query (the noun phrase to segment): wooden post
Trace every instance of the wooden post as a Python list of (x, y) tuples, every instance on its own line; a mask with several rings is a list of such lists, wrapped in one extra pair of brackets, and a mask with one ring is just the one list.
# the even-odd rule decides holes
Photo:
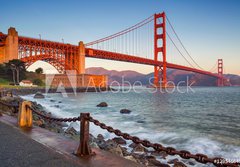
[(90, 115), (89, 113), (81, 113), (80, 116), (80, 143), (78, 149), (76, 153), (77, 156), (87, 156), (92, 155), (92, 153), (91, 149), (89, 145), (89, 123), (88, 119)]
[(20, 127), (24, 127), (31, 128), (32, 126), (32, 110), (30, 108), (32, 104), (30, 101), (23, 101), (19, 106), (18, 121), (19, 128)]

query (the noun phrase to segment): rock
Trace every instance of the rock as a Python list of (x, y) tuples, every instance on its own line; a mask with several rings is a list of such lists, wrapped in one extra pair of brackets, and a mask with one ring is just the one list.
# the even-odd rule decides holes
[(158, 167), (171, 167), (169, 165), (165, 164), (162, 163), (154, 158), (148, 160), (150, 166), (151, 165)]
[(60, 103), (62, 103), (62, 101), (57, 102)]
[(179, 161), (180, 162), (175, 162), (173, 167), (187, 167), (184, 163)]
[(115, 141), (108, 139), (110, 140), (105, 141), (103, 140), (97, 141), (99, 142), (98, 144), (99, 148), (106, 150), (112, 153), (119, 154), (117, 155), (123, 156), (122, 150), (120, 146), (121, 145), (118, 145)]
[(166, 152), (162, 151), (161, 152), (155, 151), (149, 151), (150, 154), (154, 156), (161, 156), (161, 158), (166, 159), (166, 158), (168, 155)]
[(120, 112), (122, 114), (129, 114), (133, 111), (126, 109), (121, 109)]
[(138, 145), (135, 143), (133, 143), (129, 145), (129, 147), (134, 148)]
[(192, 166), (195, 166), (196, 164), (196, 163), (192, 161), (189, 161), (186, 163)]
[(70, 128), (66, 128), (68, 129), (64, 132), (67, 134), (69, 134), (73, 136), (78, 134), (76, 130), (72, 127), (68, 127)]
[(143, 120), (138, 120), (137, 123), (141, 123), (141, 124), (146, 122)]
[(56, 101), (51, 99), (50, 102), (54, 102)]
[(124, 145), (126, 144), (126, 142), (123, 138), (119, 137), (114, 137), (113, 140), (114, 141), (119, 144)]
[(109, 105), (105, 102), (102, 102), (98, 104), (97, 107), (107, 107)]
[(4, 116), (3, 115), (0, 111), (0, 116)]
[(138, 144), (133, 148), (132, 152), (142, 152), (142, 153), (147, 151), (147, 149), (140, 144)]
[(37, 126), (44, 128), (46, 127), (45, 122), (43, 119), (40, 119), (36, 121)]
[(123, 155), (124, 156), (130, 156), (132, 154), (128, 152), (127, 149), (128, 148), (122, 147), (121, 148)]
[(37, 92), (34, 96), (34, 98), (40, 99), (45, 98), (44, 96), (41, 92)]
[(130, 156), (124, 156), (124, 158), (130, 160), (134, 162), (138, 162), (137, 161), (133, 156), (129, 155)]
[(118, 145), (115, 147), (113, 147), (108, 150), (109, 152), (114, 153), (123, 157), (123, 154), (120, 146)]
[(176, 158), (170, 160), (166, 163), (171, 164), (176, 164), (174, 163), (178, 162), (180, 161)]
[(59, 108), (61, 107), (58, 105), (54, 105), (54, 107)]
[(102, 134), (98, 134), (97, 139), (100, 140), (104, 140), (104, 138)]
[(139, 154), (133, 153), (131, 154), (137, 161), (137, 162), (146, 166), (150, 165), (149, 164), (149, 163), (145, 157), (145, 155), (143, 154)]
[(71, 122), (69, 126), (67, 127), (69, 128), (73, 127), (75, 130), (78, 129), (79, 129), (79, 124), (76, 122)]

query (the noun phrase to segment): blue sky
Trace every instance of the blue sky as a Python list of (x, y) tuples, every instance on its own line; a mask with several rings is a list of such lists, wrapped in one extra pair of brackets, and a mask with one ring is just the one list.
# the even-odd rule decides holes
[[(238, 0), (150, 0), (89, 0), (85, 1), (81, 0), (40, 0), (36, 1), (28, 0), (20, 0), (22, 1), (13, 0), (9, 1), (5, 0), (1, 0), (0, 31), (6, 33), (8, 28), (11, 26), (15, 27), (21, 36), (26, 36), (39, 38), (39, 33), (45, 39), (57, 41), (61, 41), (64, 37), (64, 42), (69, 43), (76, 44), (81, 40), (86, 43), (109, 35), (131, 26), (153, 14), (165, 11), (168, 17), (174, 25), (177, 32), (187, 49), (198, 63), (205, 69), (209, 69), (214, 65), (218, 58), (223, 58), (225, 70), (228, 73), (240, 74), (240, 69), (239, 65), (240, 59), (240, 1)], [(134, 70), (145, 73), (149, 73), (153, 71), (153, 67), (120, 62), (115, 63), (105, 60), (87, 59), (87, 67), (96, 66), (100, 66), (108, 69), (125, 70)], [(167, 60), (181, 63), (180, 55), (175, 52), (170, 43), (167, 43), (168, 49), (168, 53)], [(35, 67), (40, 65), (35, 63)], [(43, 65), (47, 68), (50, 66)]]

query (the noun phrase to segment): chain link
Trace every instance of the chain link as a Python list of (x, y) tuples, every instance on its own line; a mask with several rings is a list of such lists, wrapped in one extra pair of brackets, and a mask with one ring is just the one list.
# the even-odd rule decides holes
[(28, 106), (26, 106), (32, 110), (32, 112), (33, 112), (42, 117), (50, 121), (63, 122), (73, 122), (80, 121), (80, 115), (79, 117), (67, 118), (54, 118), (46, 115), (38, 111), (37, 110), (37, 109), (33, 107)]

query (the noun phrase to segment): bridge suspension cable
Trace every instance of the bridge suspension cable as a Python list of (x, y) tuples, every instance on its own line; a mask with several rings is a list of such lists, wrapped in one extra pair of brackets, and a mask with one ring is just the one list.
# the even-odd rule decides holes
[(167, 35), (170, 40), (173, 44), (175, 48), (176, 48), (179, 53), (185, 60), (192, 68), (195, 68), (188, 60), (183, 54), (177, 46), (167, 31), (166, 33)]
[(176, 32), (173, 26), (173, 25), (170, 21), (168, 17), (166, 15), (166, 19), (168, 23), (170, 26), (170, 27), (174, 33), (181, 45), (184, 50), (192, 61), (196, 66), (203, 70), (203, 68), (195, 61), (186, 48), (183, 44), (183, 43)]
[(88, 47), (99, 50), (103, 50), (107, 51), (120, 53), (144, 58), (153, 59), (154, 51), (153, 38), (154, 34), (153, 30), (154, 24), (154, 14), (146, 19), (124, 30), (109, 36), (97, 40), (89, 43), (85, 44), (86, 47)]
[(208, 70), (210, 72), (216, 72), (217, 70), (217, 66), (218, 62), (217, 62), (213, 65), (215, 66), (211, 66), (213, 67)]
[(155, 15), (151, 15), (151, 16), (144, 20), (136, 24), (135, 25), (128, 28), (112, 35), (102, 38), (92, 42), (86, 43), (85, 46), (89, 46), (102, 42), (115, 38), (119, 36), (127, 33), (134, 30), (139, 28), (143, 26), (152, 21), (153, 21), (154, 17), (153, 16)]

